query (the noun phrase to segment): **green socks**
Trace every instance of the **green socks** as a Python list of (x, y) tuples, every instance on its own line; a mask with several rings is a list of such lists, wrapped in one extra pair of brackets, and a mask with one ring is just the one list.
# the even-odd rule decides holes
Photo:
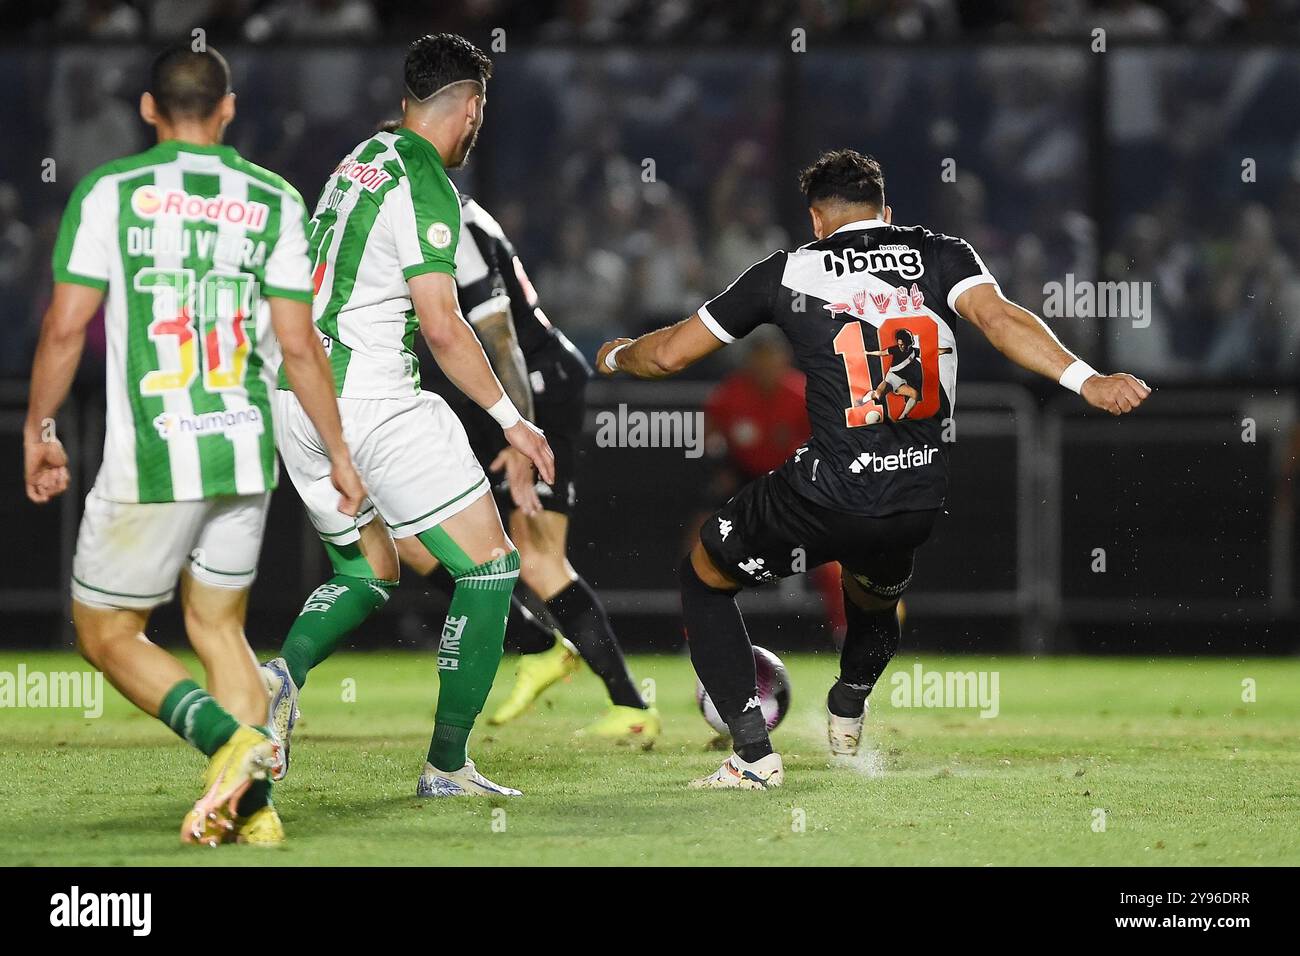
[(518, 576), (520, 564), (518, 551), (505, 555), (455, 574), (456, 583), (437, 654), (440, 685), (434, 732), (428, 755), (429, 762), (441, 771), (456, 771), (466, 764), (469, 735), (491, 689), (503, 651), (503, 641), (511, 594)]
[(302, 689), (309, 670), (321, 662), (335, 650), (340, 641), (386, 603), (398, 583), (337, 573), (333, 578), (316, 589), (308, 599), (285, 640), (281, 652), (295, 685)]
[(230, 739), (239, 727), (239, 722), (216, 701), (210, 694), (190, 678), (177, 683), (164, 697), (158, 717), (176, 733), (206, 756), (211, 756)]

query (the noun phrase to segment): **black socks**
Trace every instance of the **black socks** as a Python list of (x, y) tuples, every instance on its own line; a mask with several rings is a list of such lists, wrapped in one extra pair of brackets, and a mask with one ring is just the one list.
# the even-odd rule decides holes
[(566, 638), (575, 645), (585, 661), (605, 684), (611, 701), (615, 705), (642, 709), (646, 707), (627, 668), (624, 656), (610, 625), (606, 612), (598, 597), (583, 578), (579, 577), (545, 603)]
[(744, 761), (753, 762), (773, 752), (758, 700), (753, 650), (733, 591), (713, 589), (701, 581), (687, 555), (679, 567), (683, 615), (693, 665), (712, 701), (731, 731), (735, 751)]
[(846, 631), (841, 657), (840, 677), (828, 693), (827, 705), (832, 714), (843, 717), (861, 716), (865, 700), (899, 648), (900, 632), (895, 605), (871, 610), (861, 609), (845, 592)]

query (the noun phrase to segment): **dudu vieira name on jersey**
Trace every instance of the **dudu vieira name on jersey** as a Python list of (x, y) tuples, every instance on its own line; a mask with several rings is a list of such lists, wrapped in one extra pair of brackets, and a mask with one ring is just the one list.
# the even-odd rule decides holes
[(267, 252), (265, 241), (206, 230), (198, 231), (179, 228), (130, 226), (127, 231), (127, 255), (135, 257), (154, 257), (160, 255), (172, 255), (188, 258), (193, 255), (205, 261), (214, 261), (226, 265), (237, 265), (246, 269), (260, 267), (265, 263)]

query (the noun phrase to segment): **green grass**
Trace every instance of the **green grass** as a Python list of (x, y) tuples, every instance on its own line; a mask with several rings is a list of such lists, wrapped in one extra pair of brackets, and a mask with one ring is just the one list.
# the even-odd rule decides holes
[[(830, 767), (825, 753), (820, 702), (837, 666), (832, 655), (786, 655), (794, 686), (794, 709), (774, 738), (786, 761), (787, 786), (778, 792), (696, 792), (683, 790), (686, 780), (714, 769), (722, 754), (706, 749), (710, 734), (694, 706), (690, 665), (681, 657), (639, 657), (632, 662), (638, 676), (654, 678), (667, 732), (650, 753), (574, 741), (571, 733), (600, 711), (602, 690), (589, 673), (554, 688), (535, 711), (508, 727), (477, 731), (471, 752), (490, 777), (526, 791), (499, 815), (488, 802), (418, 800), (412, 794), (431, 724), (434, 677), (428, 654), (340, 654), (315, 671), (305, 693), (293, 772), (275, 794), (291, 838), (283, 849), (180, 847), (175, 833), (196, 792), (201, 759), (155, 721), (138, 713), (109, 689), (103, 717), (91, 720), (68, 710), (8, 710), (0, 715), (0, 794), (5, 818), (0, 865), (393, 864), (942, 864), (1195, 865), (1300, 863), (1300, 662), (1293, 660), (1175, 660), (924, 658), (925, 667), (999, 672), (1000, 715), (983, 720), (972, 710), (902, 709), (889, 705), (890, 674), (913, 667), (915, 658), (900, 658), (876, 693), (869, 729), (871, 752), (849, 767)], [(0, 672), (81, 668), (69, 654), (0, 654)], [(1257, 703), (1241, 701), (1246, 677), (1257, 682)], [(493, 698), (507, 690), (512, 661), (506, 660)], [(355, 681), (355, 703), (342, 700), (346, 680)], [(1098, 809), (1105, 811), (1105, 832), (1093, 832)]]

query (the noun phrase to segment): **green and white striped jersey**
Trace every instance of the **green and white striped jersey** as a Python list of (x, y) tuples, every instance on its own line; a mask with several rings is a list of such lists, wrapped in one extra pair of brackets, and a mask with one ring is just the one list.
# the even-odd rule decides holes
[[(311, 224), (309, 241), (314, 268), (315, 320), (332, 365), (338, 396), (348, 398), (408, 397), (419, 390), (418, 360), (413, 349), (418, 324), (406, 281), (429, 272), (455, 273), (456, 246), (460, 233), (460, 200), (435, 148), (419, 135), (403, 128), (393, 132), (380, 132), (359, 144), (338, 166), (323, 189)], [(282, 373), (279, 387), (290, 387)]]
[(270, 325), (268, 296), (311, 302), (311, 278), (305, 230), (305, 207), (299, 194), (280, 177), (241, 158), (233, 148), (166, 141), (146, 151), (99, 167), (78, 184), (64, 214), (53, 255), (54, 280), (107, 289), (105, 312), (107, 352), (107, 410), (104, 458), (97, 484), (102, 497), (121, 502), (167, 502), (256, 493), (274, 488), (278, 477), (269, 399), (279, 352)]

